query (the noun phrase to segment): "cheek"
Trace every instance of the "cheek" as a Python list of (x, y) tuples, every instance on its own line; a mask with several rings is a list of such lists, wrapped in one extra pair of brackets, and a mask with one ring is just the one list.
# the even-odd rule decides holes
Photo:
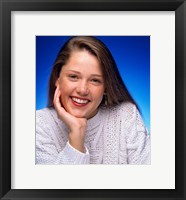
[(95, 96), (94, 94), (95, 99), (98, 99), (96, 100), (101, 101), (103, 97), (104, 91), (105, 90), (101, 89), (99, 90), (95, 90), (94, 92)]
[(60, 91), (61, 91), (61, 95), (60, 98), (62, 106), (64, 106), (65, 110), (67, 107), (66, 108), (67, 104), (69, 95), (68, 89), (66, 87), (62, 87)]
[(65, 94), (68, 93), (69, 89), (70, 91), (70, 85), (66, 82), (68, 81), (62, 80), (61, 79), (59, 86), (59, 87), (61, 94)]
[(61, 100), (64, 101), (68, 96), (69, 98), (70, 90), (69, 92), (68, 88), (64, 87), (61, 89)]
[(74, 88), (73, 84), (68, 84), (70, 83), (67, 84), (64, 80), (63, 84), (61, 84), (59, 88), (60, 88), (61, 96), (61, 101), (63, 104), (67, 104), (66, 103), (69, 99), (69, 98), (72, 94), (74, 90)]

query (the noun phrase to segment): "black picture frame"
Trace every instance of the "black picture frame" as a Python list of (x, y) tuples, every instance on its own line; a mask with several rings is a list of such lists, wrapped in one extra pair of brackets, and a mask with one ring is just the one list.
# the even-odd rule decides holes
[[(186, 15), (186, 2), (183, 0), (118, 0), (89, 0), (68, 0), (70, 1), (61, 0), (0, 0), (0, 195), (1, 199), (83, 199), (129, 199), (133, 200), (152, 199), (163, 199), (182, 200), (186, 199), (186, 150), (185, 146), (186, 142), (186, 127), (184, 122), (186, 113), (185, 99), (186, 95), (185, 89), (186, 81), (186, 70), (184, 69), (186, 61), (184, 54), (186, 51), (185, 29)], [(111, 190), (101, 189), (97, 190), (93, 189), (86, 190), (68, 189), (59, 190), (55, 189), (50, 190), (38, 189), (11, 189), (11, 11), (175, 11), (175, 78), (176, 82), (175, 87), (175, 104), (176, 108), (175, 115), (176, 123), (175, 134), (176, 138), (175, 143), (176, 152), (175, 159), (176, 163), (175, 170), (176, 177), (175, 178), (175, 189), (135, 189)]]

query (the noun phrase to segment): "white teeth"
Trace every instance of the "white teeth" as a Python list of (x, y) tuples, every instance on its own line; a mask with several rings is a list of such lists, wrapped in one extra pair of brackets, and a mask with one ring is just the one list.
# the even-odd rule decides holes
[(84, 100), (76, 98), (73, 97), (72, 100), (78, 103), (83, 104), (87, 103), (88, 101), (89, 100)]

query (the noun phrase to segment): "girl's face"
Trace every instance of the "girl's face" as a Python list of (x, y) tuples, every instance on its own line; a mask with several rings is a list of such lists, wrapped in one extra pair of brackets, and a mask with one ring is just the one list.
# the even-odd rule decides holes
[(100, 64), (95, 56), (91, 55), (88, 51), (76, 51), (72, 53), (66, 65), (62, 67), (59, 78), (56, 83), (56, 87), (59, 83), (59, 88), (61, 92), (61, 101), (62, 105), (66, 110), (68, 112), (74, 116), (80, 118), (86, 118), (88, 119), (92, 117), (96, 114), (98, 110), (98, 106), (99, 106), (102, 100), (104, 91), (105, 91), (105, 87), (103, 75)]

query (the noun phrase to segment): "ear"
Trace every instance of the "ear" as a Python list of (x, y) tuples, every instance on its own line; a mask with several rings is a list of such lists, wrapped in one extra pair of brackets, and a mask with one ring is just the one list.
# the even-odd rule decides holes
[(59, 78), (58, 78), (55, 83), (55, 86), (58, 87), (59, 83)]

